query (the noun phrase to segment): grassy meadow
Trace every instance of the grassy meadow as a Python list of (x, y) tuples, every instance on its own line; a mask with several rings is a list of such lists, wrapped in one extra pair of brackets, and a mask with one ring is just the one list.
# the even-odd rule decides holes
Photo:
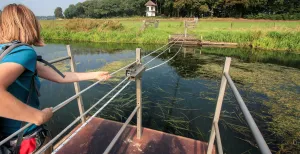
[[(158, 28), (148, 27), (145, 31), (141, 31), (143, 18), (114, 18), (112, 19), (83, 19), (61, 20), (55, 20), (41, 21), (42, 29), (43, 27), (42, 34), (45, 40), (59, 40), (74, 41), (97, 42), (133, 43), (146, 44), (163, 44), (167, 43), (170, 34), (180, 34), (184, 33), (184, 26), (183, 21), (186, 19), (160, 19), (160, 23)], [(196, 35), (200, 39), (202, 36), (204, 41), (229, 42), (235, 42), (244, 47), (250, 47), (272, 50), (287, 50), (300, 52), (300, 21), (279, 21), (232, 19), (201, 19), (196, 28), (188, 30), (188, 33)]]

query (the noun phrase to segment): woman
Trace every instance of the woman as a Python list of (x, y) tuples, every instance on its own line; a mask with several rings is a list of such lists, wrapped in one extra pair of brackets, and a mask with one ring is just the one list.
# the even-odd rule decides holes
[[(67, 83), (88, 80), (94, 79), (101, 80), (106, 80), (110, 78), (108, 72), (101, 72), (81, 73), (67, 72), (63, 73), (65, 77), (61, 76), (51, 68), (36, 61), (37, 57), (36, 52), (30, 46), (19, 46), (4, 56), (0, 62), (0, 118), (0, 130), (0, 134), (3, 138), (10, 135), (21, 128), (21, 121), (35, 124), (35, 125), (26, 130), (24, 136), (31, 134), (41, 125), (48, 121), (52, 116), (52, 108), (46, 108), (42, 110), (39, 110), (39, 102), (37, 93), (31, 91), (32, 87), (32, 78), (36, 86), (39, 87), (40, 83), (38, 77), (40, 77), (54, 82), (63, 83)], [(23, 5), (11, 4), (3, 9), (0, 20), (0, 49), (10, 42), (17, 40), (23, 43), (36, 46), (45, 46), (40, 35), (40, 25), (33, 12)], [(26, 149), (28, 147), (23, 147), (23, 142), (21, 145), (21, 150), (25, 148), (25, 153), (31, 153), (30, 149)], [(7, 148), (13, 149), (11, 146)]]

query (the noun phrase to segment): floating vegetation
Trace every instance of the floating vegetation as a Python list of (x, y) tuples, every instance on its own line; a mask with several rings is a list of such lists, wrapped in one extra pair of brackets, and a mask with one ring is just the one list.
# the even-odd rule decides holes
[[(269, 64), (253, 63), (244, 63), (236, 59), (233, 59), (230, 70), (230, 74), (235, 83), (242, 85), (238, 88), (241, 92), (246, 86), (248, 91), (249, 90), (266, 95), (268, 99), (260, 100), (262, 104), (266, 106), (268, 113), (259, 113), (260, 112), (265, 112), (263, 108), (257, 113), (254, 111), (250, 112), (256, 117), (261, 116), (260, 119), (267, 123), (268, 127), (268, 131), (274, 133), (273, 137), (280, 138), (283, 142), (277, 143), (278, 141), (272, 144), (277, 144), (279, 149), (278, 152), (283, 152), (283, 153), (296, 151), (300, 151), (300, 145), (298, 144), (300, 136), (300, 105), (299, 107), (300, 99), (300, 94), (299, 90), (300, 84), (300, 72), (298, 69), (288, 68), (287, 67)], [(200, 66), (197, 72), (211, 78), (219, 78), (223, 68), (224, 58), (219, 58), (214, 56), (210, 56), (212, 62)], [(234, 124), (223, 121), (226, 126), (235, 130), (243, 134), (249, 134), (245, 127), (240, 127)], [(270, 119), (266, 119), (267, 114), (271, 115), (271, 122), (268, 122)], [(237, 120), (241, 121), (241, 117), (236, 115)], [(210, 57), (202, 55), (206, 59)], [(245, 101), (248, 105), (251, 102)]]
[(54, 65), (59, 71), (64, 72), (71, 70), (70, 69), (70, 64), (67, 62), (57, 62), (59, 63), (55, 63)]

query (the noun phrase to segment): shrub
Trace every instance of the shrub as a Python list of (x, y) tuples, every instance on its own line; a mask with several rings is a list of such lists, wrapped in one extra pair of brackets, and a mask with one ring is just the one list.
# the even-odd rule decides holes
[(292, 14), (287, 14), (289, 13), (283, 14), (271, 14), (259, 13), (255, 15), (251, 14), (250, 15), (246, 15), (245, 18), (252, 19), (264, 19), (279, 20), (299, 20), (300, 18), (300, 13)]
[(70, 19), (72, 20), (67, 20), (69, 21), (65, 24), (65, 28), (68, 30), (73, 31), (88, 31), (94, 29), (95, 29), (101, 26), (101, 22), (95, 20), (89, 19)]
[(102, 24), (100, 28), (102, 28), (99, 30), (123, 30), (124, 28), (124, 27), (119, 21), (115, 21), (109, 20), (107, 21), (106, 21)]

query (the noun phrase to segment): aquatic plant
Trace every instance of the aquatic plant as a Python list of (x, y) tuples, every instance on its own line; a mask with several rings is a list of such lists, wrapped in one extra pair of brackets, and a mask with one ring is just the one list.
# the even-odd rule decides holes
[[(298, 69), (288, 68), (281, 66), (269, 64), (269, 65), (257, 63), (244, 63), (234, 58), (230, 70), (230, 74), (235, 82), (241, 85), (239, 89), (244, 86), (245, 86), (256, 92), (266, 95), (268, 99), (262, 100), (257, 100), (263, 102), (255, 102), (257, 103), (261, 103), (267, 107), (267, 109), (263, 109), (255, 115), (259, 118), (260, 123), (266, 123), (268, 126), (268, 131), (274, 133), (272, 136), (273, 137), (272, 144), (276, 144), (279, 149), (278, 152), (291, 152), (300, 150), (299, 142), (300, 134), (299, 128), (300, 122), (298, 118), (300, 117), (300, 108), (298, 103), (300, 102), (299, 95), (300, 79), (300, 73)], [(201, 65), (198, 70), (198, 74), (205, 74), (204, 76), (212, 78), (219, 78), (222, 71), (222, 65), (220, 62), (224, 62), (224, 58), (218, 58), (212, 56), (213, 60), (212, 63)], [(248, 134), (243, 130), (238, 128), (236, 125), (225, 123), (227, 126), (236, 130), (244, 132), (243, 134)], [(277, 137), (277, 141), (273, 140)], [(267, 111), (269, 113), (262, 113)], [(256, 113), (254, 110), (252, 113)], [(270, 120), (272, 122), (266, 122)], [(213, 61), (218, 61), (217, 63)]]

